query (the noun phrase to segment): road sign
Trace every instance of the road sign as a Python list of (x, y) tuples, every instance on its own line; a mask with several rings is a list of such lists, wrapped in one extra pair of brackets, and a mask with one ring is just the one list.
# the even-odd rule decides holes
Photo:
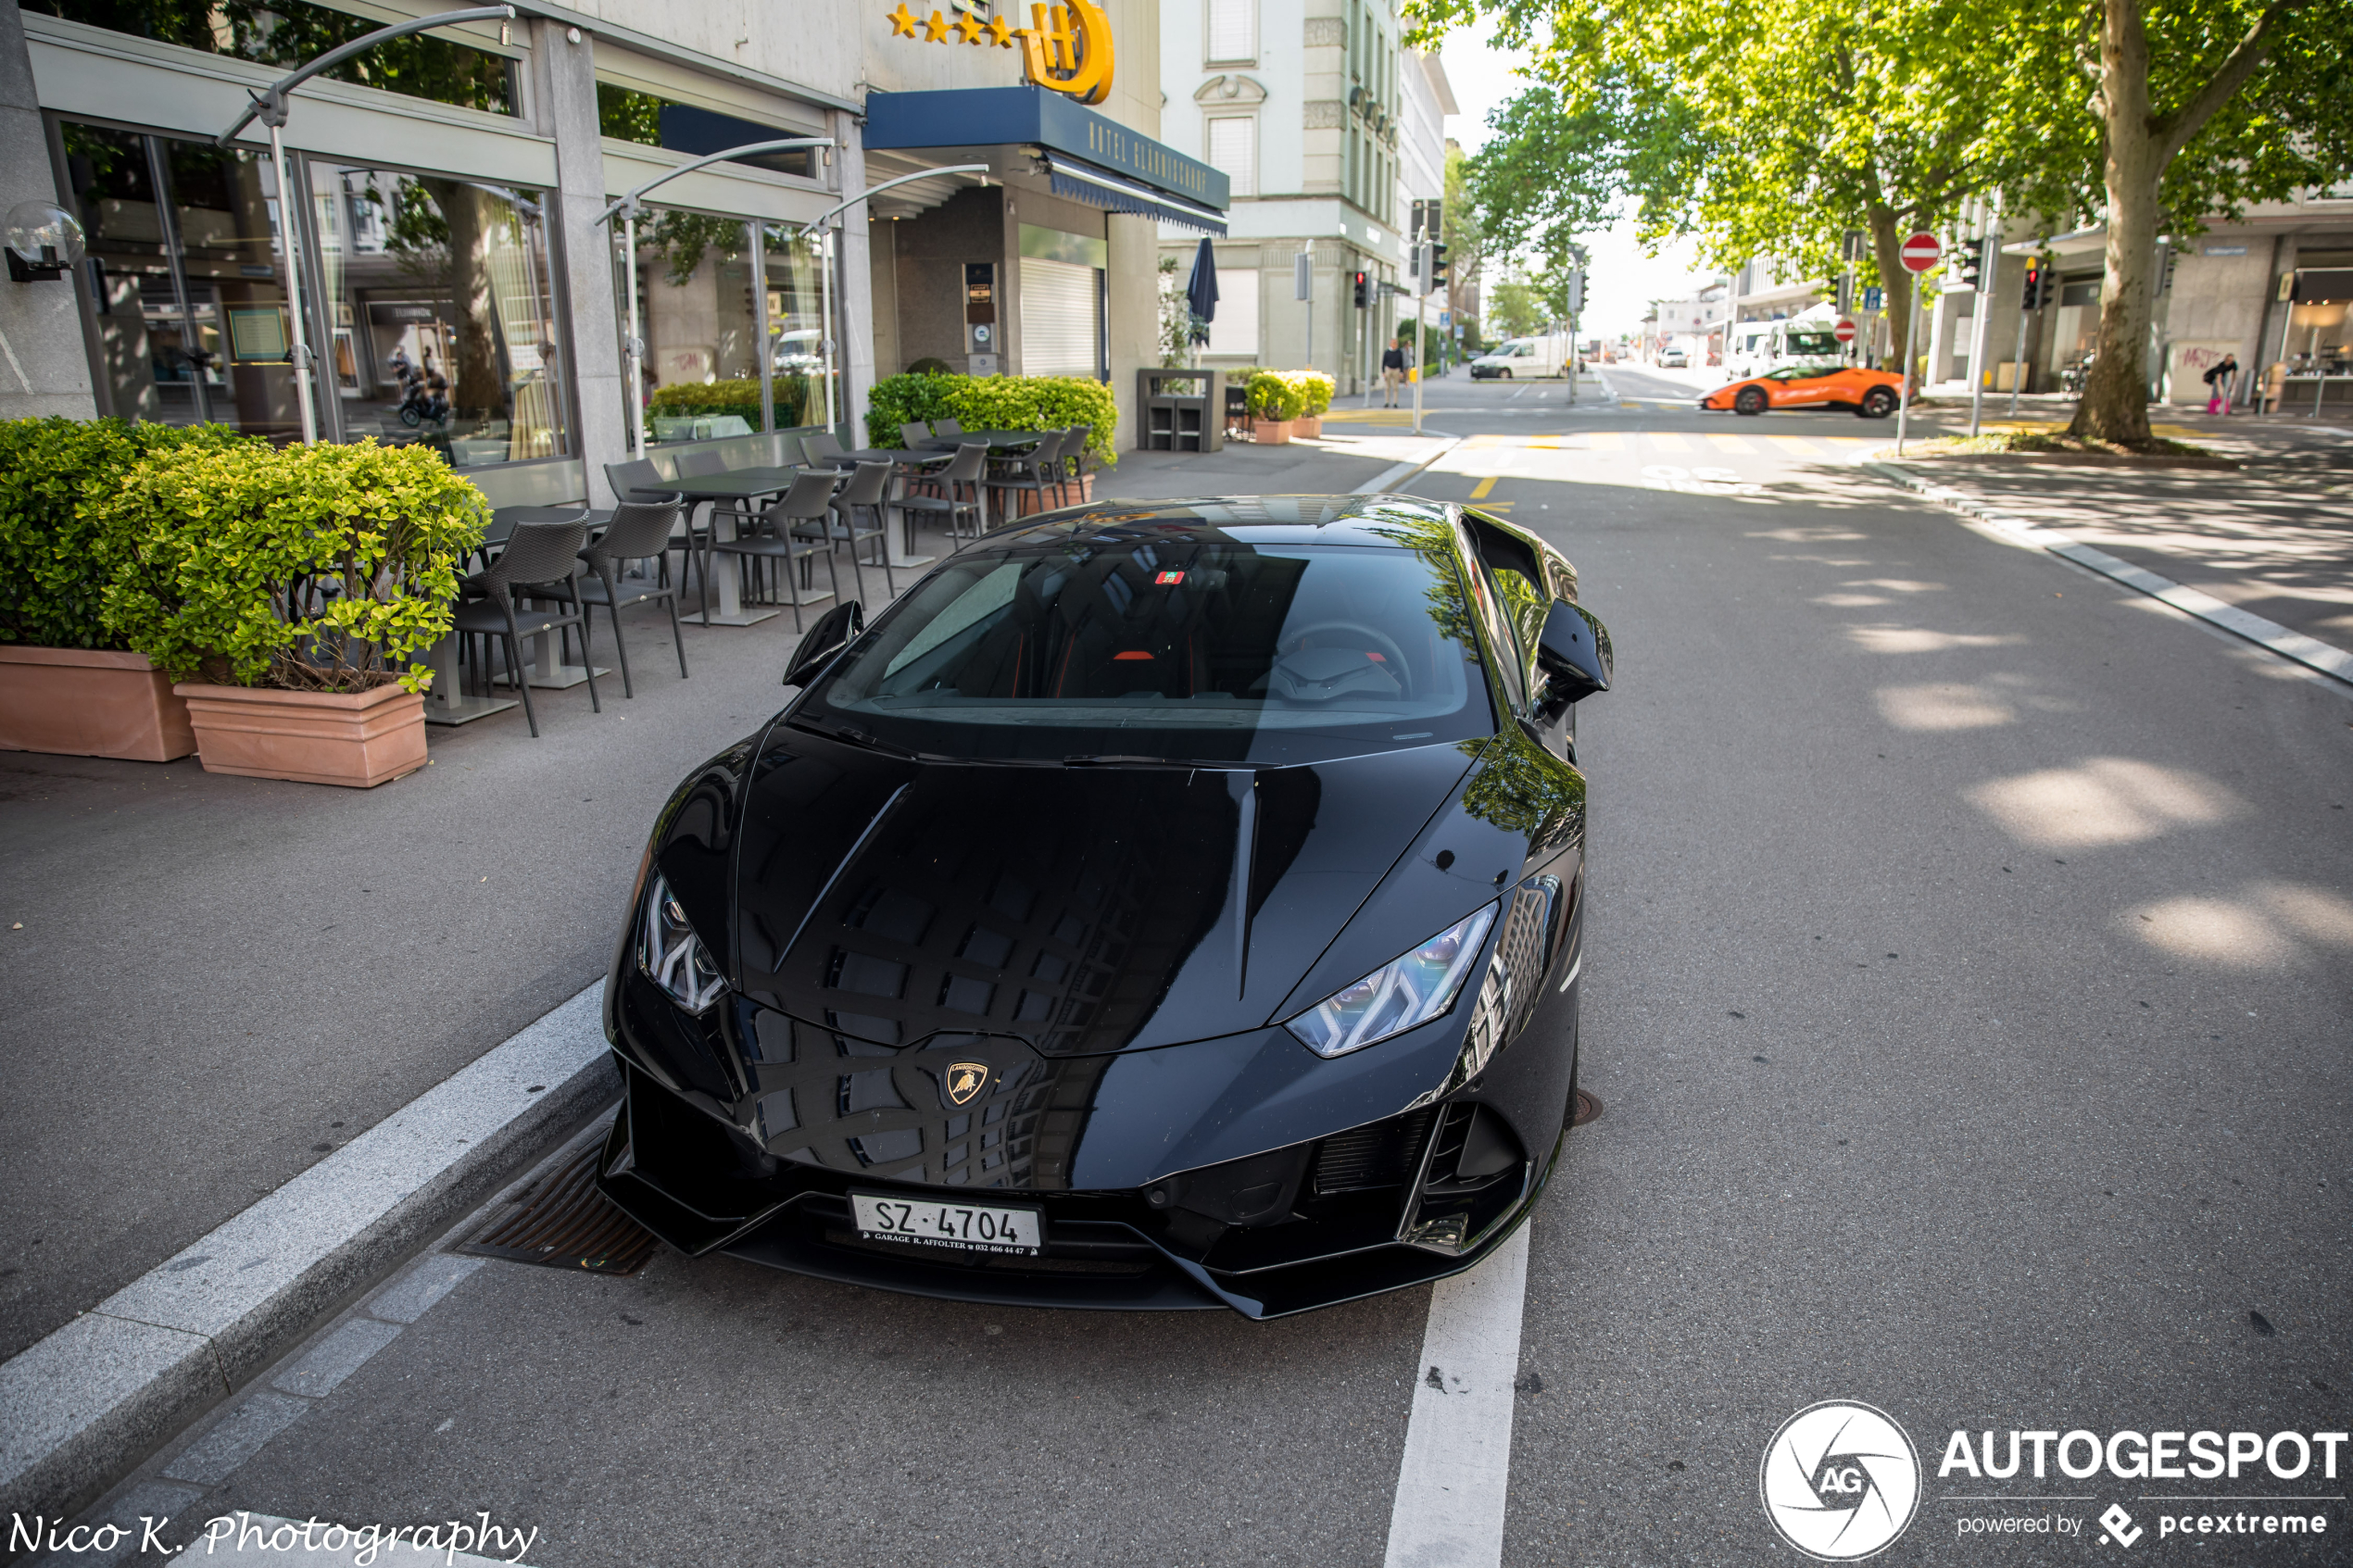
[(1853, 343), (1856, 335), (1856, 324), (1850, 320), (1840, 320), (1836, 324), (1834, 331), (1835, 337), (1842, 345)]
[(1876, 313), (1883, 309), (1884, 298), (1883, 289), (1878, 285), (1866, 286), (1863, 292), (1864, 297), (1863, 307), (1866, 312)]
[(1906, 270), (1916, 274), (1924, 273), (1937, 267), (1941, 256), (1941, 244), (1934, 234), (1925, 232), (1916, 232), (1904, 241), (1900, 250), (1900, 261)]
[(1451, 310), (1446, 310), (1440, 313), (1439, 324), (1442, 332), (1452, 326), (1452, 315)]

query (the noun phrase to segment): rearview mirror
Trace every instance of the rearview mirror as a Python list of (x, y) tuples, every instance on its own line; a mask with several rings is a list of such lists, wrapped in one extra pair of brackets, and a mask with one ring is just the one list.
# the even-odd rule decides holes
[(862, 607), (858, 600), (845, 602), (819, 618), (802, 638), (790, 659), (782, 684), (804, 687), (824, 672), (824, 668), (863, 632)]
[(1615, 664), (1610, 637), (1602, 622), (1580, 607), (1565, 600), (1554, 601), (1539, 639), (1538, 664), (1548, 679), (1542, 701), (1554, 714), (1583, 698), (1609, 690)]

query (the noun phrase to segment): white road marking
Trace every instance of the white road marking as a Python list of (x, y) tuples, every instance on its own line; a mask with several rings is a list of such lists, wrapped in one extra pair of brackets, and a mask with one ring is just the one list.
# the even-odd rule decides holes
[(1433, 1290), (1388, 1538), (1384, 1568), (1493, 1568), (1501, 1561), (1528, 1261), (1529, 1228), (1525, 1224), (1471, 1272), (1442, 1281)]

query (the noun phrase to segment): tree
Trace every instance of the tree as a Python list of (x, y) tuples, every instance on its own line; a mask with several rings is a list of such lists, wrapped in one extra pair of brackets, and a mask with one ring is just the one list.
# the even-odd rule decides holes
[(1478, 214), (1466, 195), (1466, 172), (1470, 160), (1458, 143), (1450, 137), (1445, 144), (1441, 238), (1448, 246), (1448, 307), (1456, 321), (1463, 321), (1467, 314), (1466, 302), (1477, 290), (1486, 255), (1486, 239)]
[(1600, 225), (1629, 194), (1645, 240), (1695, 233), (1712, 264), (1730, 270), (1764, 254), (1781, 257), (1805, 276), (1831, 271), (1843, 232), (1859, 227), (1870, 235), (1871, 273), (1884, 286), (1900, 363), (1913, 282), (1896, 257), (1905, 232), (1948, 221), (1969, 194), (2039, 179), (2032, 127), (2019, 125), (2020, 80), (2035, 67), (2017, 38), (2043, 26), (2022, 0), (1927, 0), (1894, 10), (1828, 0), (1659, 0), (1631, 12), (1604, 0), (1416, 0), (1418, 40), (1487, 11), (1504, 44), (1537, 47), (1540, 84), (1505, 104), (1492, 119), (1498, 133), (1478, 157), (1468, 182), (1493, 245), (1513, 245)]
[[(2282, 199), (2299, 188), (2330, 183), (2353, 169), (2353, 5), (2344, 0), (2173, 0), (2152, 14), (2137, 0), (2103, 0), (2095, 12), (2096, 40), (2074, 33), (2071, 49), (2044, 51), (2089, 78), (2107, 223), (2103, 303), (2093, 363), (2071, 428), (2076, 435), (2137, 446), (2148, 444), (2147, 363), (2160, 232), (2194, 233), (2205, 219), (2251, 201)], [(2055, 96), (2069, 84), (2053, 80)]]
[(1525, 282), (1512, 279), (1496, 283), (1487, 299), (1488, 320), (1498, 338), (1508, 338), (1531, 335), (1541, 330), (1545, 318), (1538, 289)]

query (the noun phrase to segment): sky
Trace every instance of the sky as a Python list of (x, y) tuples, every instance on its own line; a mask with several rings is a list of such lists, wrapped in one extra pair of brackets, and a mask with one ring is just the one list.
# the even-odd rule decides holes
[[(1700, 273), (1693, 246), (1687, 241), (1675, 242), (1653, 257), (1635, 240), (1632, 220), (1628, 217), (1601, 233), (1581, 236), (1591, 257), (1583, 329), (1586, 336), (1611, 337), (1636, 332), (1652, 298), (1690, 298), (1709, 278)], [(1440, 56), (1461, 112), (1446, 120), (1446, 132), (1474, 153), (1489, 136), (1488, 113), (1528, 85), (1514, 70), (1526, 61), (1522, 54), (1490, 47), (1476, 36), (1457, 31), (1443, 43)]]

